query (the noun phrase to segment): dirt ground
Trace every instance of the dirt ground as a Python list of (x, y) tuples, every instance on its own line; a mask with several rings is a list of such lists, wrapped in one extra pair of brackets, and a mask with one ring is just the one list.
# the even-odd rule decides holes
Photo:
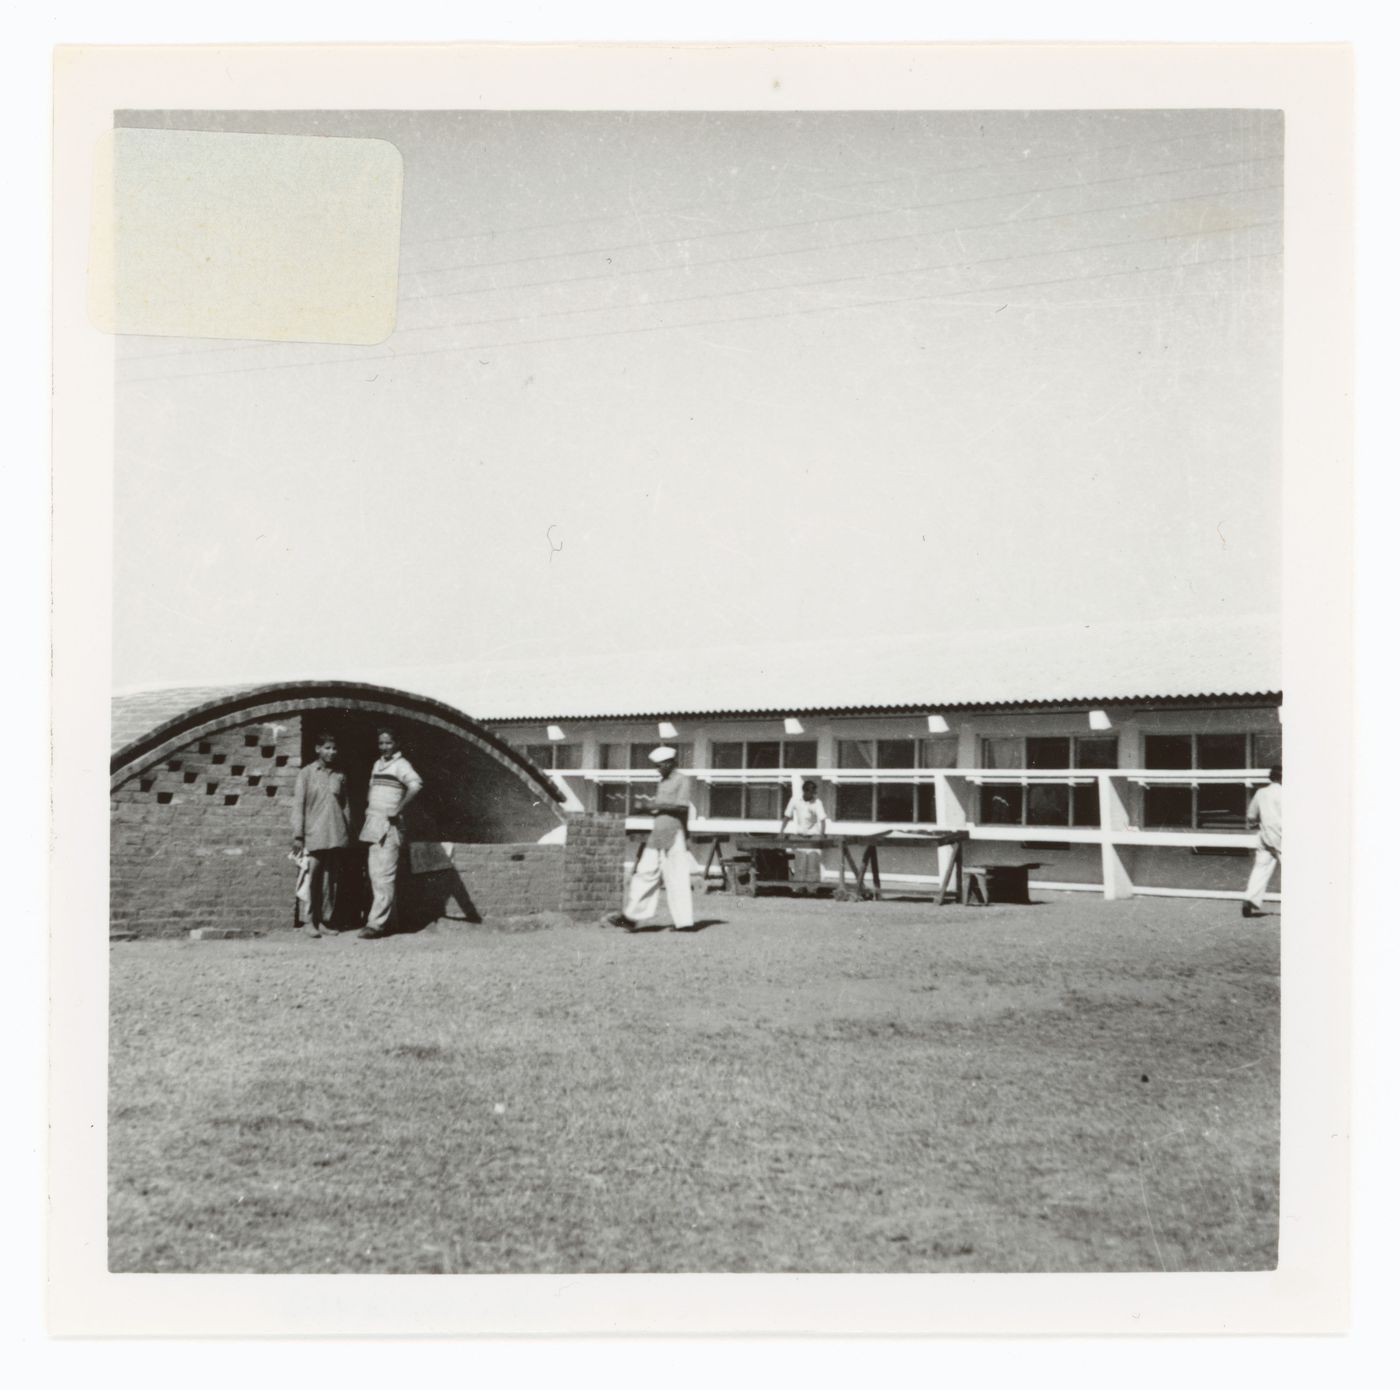
[(240, 942), (130, 942), (111, 949), (110, 1268), (121, 1271), (387, 1272), (1244, 1270), (1274, 1266), (1278, 1215), (1279, 919), (1241, 920), (1236, 902), (1053, 895), (1028, 908), (736, 898), (714, 893), (698, 901), (702, 932), (624, 932), (580, 925), (511, 932), (445, 925), (386, 941), (306, 940), (287, 930)]

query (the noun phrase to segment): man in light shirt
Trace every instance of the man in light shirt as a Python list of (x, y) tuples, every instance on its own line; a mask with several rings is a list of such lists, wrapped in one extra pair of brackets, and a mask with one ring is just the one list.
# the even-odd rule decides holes
[(1267, 915), (1262, 910), (1264, 896), (1276, 868), (1281, 865), (1282, 827), (1282, 767), (1277, 765), (1270, 768), (1270, 782), (1256, 792), (1250, 801), (1247, 813), (1247, 827), (1259, 830), (1258, 845), (1242, 908), (1242, 916), (1249, 918)]
[(359, 838), (368, 844), (368, 871), (373, 893), (372, 905), (364, 929), (358, 934), (365, 939), (378, 939), (387, 935), (395, 915), (397, 882), (403, 843), (403, 814), (422, 788), (422, 779), (399, 751), (396, 733), (386, 726), (378, 731), (379, 758), (372, 769), (366, 814)]
[(333, 734), (321, 733), (316, 738), (317, 759), (300, 769), (296, 780), (292, 808), (293, 850), (299, 861), (304, 854), (308, 861), (309, 890), (307, 936), (314, 939), (332, 930), (345, 853), (350, 843), (348, 799), (344, 774), (334, 768), (338, 753), (337, 740)]
[(648, 756), (657, 765), (661, 780), (654, 796), (639, 797), (643, 809), (654, 815), (654, 823), (630, 883), (625, 909), (604, 918), (604, 923), (631, 931), (657, 914), (663, 883), (675, 931), (690, 932), (694, 927), (687, 831), (691, 799), (691, 780), (678, 772), (676, 749), (660, 746)]
[[(801, 795), (792, 797), (785, 810), (779, 833), (784, 833), (791, 821), (794, 834), (805, 836), (825, 836), (828, 817), (823, 804), (816, 794), (818, 788), (814, 780), (803, 781)], [(821, 883), (822, 871), (822, 850), (814, 848), (793, 850), (792, 881), (795, 891), (802, 895), (815, 892)]]

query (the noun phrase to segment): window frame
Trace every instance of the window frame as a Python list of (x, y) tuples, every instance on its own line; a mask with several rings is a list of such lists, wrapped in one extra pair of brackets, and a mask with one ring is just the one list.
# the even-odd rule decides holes
[[(791, 795), (791, 779), (794, 773), (802, 772), (815, 778), (821, 775), (816, 766), (819, 755), (819, 741), (809, 738), (765, 738), (712, 739), (710, 746), (709, 770), (742, 775), (731, 780), (727, 777), (721, 782), (707, 781), (706, 818), (750, 821), (781, 820)], [(717, 786), (724, 790), (737, 789), (740, 804), (737, 812), (714, 808), (714, 797)], [(750, 760), (750, 748), (757, 746), (769, 747), (774, 745), (778, 748), (776, 765), (754, 766)], [(714, 750), (720, 746), (741, 749), (739, 765), (728, 763), (722, 766), (715, 762)], [(787, 751), (790, 746), (811, 747), (812, 763), (790, 764)], [(777, 790), (777, 810), (774, 815), (756, 808), (750, 803)]]
[[(791, 784), (778, 780), (758, 782), (736, 781), (708, 785), (708, 819), (746, 820), (760, 821), (780, 821), (791, 794)], [(738, 812), (714, 808), (714, 795), (716, 790), (727, 792), (737, 792), (739, 797), (739, 807)], [(752, 805), (751, 797), (756, 800), (758, 794), (777, 792), (777, 810), (775, 814), (759, 813)]]
[[(1203, 766), (1200, 759), (1200, 739), (1216, 737), (1244, 738), (1246, 760), (1241, 770), (1255, 772), (1270, 765), (1271, 760), (1259, 762), (1256, 740), (1267, 739), (1278, 740), (1281, 754), (1282, 731), (1252, 730), (1239, 731), (1194, 730), (1183, 732), (1145, 734), (1143, 743), (1144, 773), (1156, 771), (1176, 773), (1175, 777), (1154, 784), (1149, 778), (1142, 787), (1140, 826), (1143, 830), (1218, 833), (1246, 832), (1248, 803), (1257, 787), (1248, 781), (1209, 781), (1206, 787), (1190, 780), (1190, 774), (1197, 772), (1210, 773), (1226, 769)], [(1201, 790), (1215, 791), (1223, 788), (1239, 788), (1245, 793), (1245, 807), (1236, 823), (1222, 824), (1216, 818), (1209, 824), (1202, 824)], [(1147, 741), (1153, 738), (1183, 738), (1191, 740), (1191, 766), (1184, 768), (1154, 768), (1147, 754)], [(1154, 798), (1170, 792), (1188, 794), (1190, 798), (1190, 815), (1188, 824), (1155, 818), (1150, 809)]]
[[(598, 812), (624, 815), (629, 818), (649, 813), (638, 805), (638, 797), (651, 794), (652, 778), (645, 775), (653, 766), (647, 757), (644, 767), (636, 765), (641, 749), (648, 753), (659, 745), (655, 740), (644, 741), (614, 739), (598, 741), (597, 768), (580, 770), (594, 786), (594, 806)], [(674, 740), (669, 746), (676, 747), (678, 767), (693, 769), (694, 745), (691, 741)], [(609, 808), (604, 804), (609, 796), (622, 796), (624, 809)], [(611, 765), (607, 751), (613, 749), (622, 750), (622, 765)]]
[[(1118, 734), (1067, 734), (984, 736), (979, 742), (979, 770), (1010, 775), (1055, 772), (1092, 774), (1092, 782), (1080, 783), (1030, 775), (1025, 782), (1013, 786), (1019, 801), (1019, 818), (990, 820), (985, 814), (989, 797), (996, 794), (996, 783), (982, 785), (979, 789), (977, 825), (1037, 829), (1100, 830), (1103, 824), (1103, 808), (1099, 795), (1098, 776), (1121, 771), (1120, 742)], [(1065, 821), (1031, 820), (1031, 791), (1040, 786), (1065, 788), (1067, 805)], [(1032, 767), (1029, 746), (1032, 741), (1052, 739), (1069, 743), (1070, 765), (1063, 768)], [(1000, 744), (1020, 743), (1019, 764), (1009, 767), (994, 766), (987, 761), (987, 745), (994, 742)], [(1113, 764), (1081, 763), (1080, 747), (1086, 744), (1104, 744), (1110, 742), (1116, 745)], [(1093, 792), (1094, 806), (1091, 819), (1087, 806), (1082, 810), (1079, 803)]]
[[(917, 734), (886, 738), (876, 735), (836, 739), (836, 777), (831, 779), (834, 784), (834, 820), (858, 824), (927, 827), (938, 826), (938, 795), (935, 774), (953, 775), (957, 770), (958, 737)], [(895, 818), (881, 814), (881, 798), (905, 792), (909, 793), (911, 816)], [(914, 756), (910, 762), (897, 764), (881, 760), (880, 744), (908, 744)], [(930, 745), (952, 746), (953, 763), (930, 759)], [(851, 814), (850, 801), (864, 792), (869, 800), (859, 814)], [(905, 772), (926, 774), (908, 782), (892, 779), (888, 774)], [(863, 760), (846, 761), (846, 749), (864, 749)]]
[[(519, 750), (526, 759), (542, 770), (576, 774), (582, 770), (583, 744), (577, 741), (564, 741), (523, 745)], [(561, 766), (558, 760), (558, 753), (564, 749), (577, 750), (577, 760), (572, 766)], [(550, 761), (543, 761), (535, 756), (536, 752), (547, 748), (550, 753)]]

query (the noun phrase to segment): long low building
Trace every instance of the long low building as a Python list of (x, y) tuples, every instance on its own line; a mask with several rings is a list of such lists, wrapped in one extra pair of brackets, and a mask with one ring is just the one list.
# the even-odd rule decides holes
[[(736, 834), (777, 830), (789, 797), (805, 777), (815, 780), (834, 834), (892, 833), (881, 852), (886, 883), (934, 878), (940, 870), (933, 849), (899, 846), (900, 832), (967, 829), (966, 859), (973, 865), (1037, 864), (1031, 881), (1043, 888), (1100, 889), (1110, 899), (1141, 893), (1238, 896), (1252, 841), (1244, 821), (1249, 795), (1282, 757), (1277, 698), (1263, 694), (1238, 698), (1182, 699), (1151, 705), (1118, 702), (908, 711), (759, 711), (709, 719), (658, 710), (656, 719), (497, 722), (493, 727), (534, 764), (547, 771), (576, 808), (627, 815), (629, 831), (645, 831), (648, 819), (634, 814), (637, 796), (657, 779), (646, 756), (661, 740), (673, 745), (696, 787), (695, 830)], [(836, 850), (826, 851), (828, 874), (837, 872)]]
[[(815, 779), (835, 836), (889, 832), (879, 851), (885, 889), (930, 886), (948, 856), (910, 832), (965, 830), (968, 866), (1033, 865), (1032, 886), (1097, 892), (1114, 899), (1141, 894), (1240, 897), (1254, 840), (1244, 821), (1251, 792), (1283, 758), (1277, 624), (1256, 618), (1185, 623), (1101, 624), (1018, 633), (782, 643), (765, 656), (752, 649), (456, 663), (373, 674), (376, 684), (315, 678), (126, 693), (114, 701), (112, 776), (112, 903), (114, 928), (157, 931), (279, 920), (292, 902), (286, 797), (319, 727), (338, 733), (358, 805), (373, 757), (376, 720), (391, 719), (431, 786), (411, 820), (416, 915), (479, 917), (553, 909), (584, 916), (616, 903), (633, 840), (649, 827), (637, 800), (657, 775), (647, 756), (660, 741), (674, 745), (695, 784), (695, 831), (731, 835), (778, 830), (785, 805), (803, 779)], [(827, 850), (825, 874), (836, 876), (838, 851)]]
[[(646, 705), (648, 667), (632, 665), (626, 687), (634, 708), (618, 708), (623, 681), (614, 662), (570, 669), (567, 688), (581, 693), (551, 707), (549, 668), (494, 668), (474, 697), (493, 710), (509, 699), (540, 712), (486, 718), (493, 729), (554, 781), (575, 808), (627, 815), (630, 831), (641, 833), (648, 821), (633, 814), (637, 797), (655, 777), (646, 756), (659, 740), (672, 744), (695, 784), (696, 830), (735, 834), (776, 830), (788, 799), (804, 778), (815, 779), (834, 834), (891, 833), (880, 852), (886, 885), (926, 884), (939, 873), (938, 850), (899, 842), (902, 831), (967, 830), (966, 862), (977, 865), (1034, 864), (1032, 883), (1046, 889), (1094, 890), (1112, 899), (1143, 893), (1239, 897), (1254, 841), (1245, 824), (1249, 796), (1283, 757), (1276, 625), (1267, 618), (1124, 625), (865, 643), (844, 662), (840, 643), (785, 645), (781, 672), (723, 660), (697, 661), (681, 694), (682, 675), (668, 668), (663, 679), (669, 702)], [(825, 872), (837, 873), (837, 850), (828, 850)]]

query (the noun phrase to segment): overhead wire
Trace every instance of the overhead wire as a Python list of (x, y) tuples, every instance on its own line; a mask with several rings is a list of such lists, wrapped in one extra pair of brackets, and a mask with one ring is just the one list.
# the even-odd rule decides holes
[[(398, 332), (428, 332), (457, 327), (471, 327), (600, 313), (626, 312), (718, 298), (819, 287), (862, 280), (974, 267), (978, 266), (1141, 244), (1274, 224), (1272, 220), (1219, 229), (1207, 229), (1161, 236), (1025, 251), (1005, 256), (963, 259), (935, 264), (924, 264), (890, 270), (803, 281), (789, 281), (681, 296), (583, 308), (541, 311), (534, 313), (402, 327)], [(993, 223), (958, 228), (929, 235), (948, 236), (1005, 224)], [(1121, 205), (1128, 208), (1160, 205), (1165, 202), (1198, 201), (1194, 197)], [(919, 234), (905, 234), (897, 237), (875, 239), (865, 244), (911, 239)], [(1082, 214), (1045, 214), (1057, 218)], [(1026, 218), (1021, 221), (1044, 220), (1040, 218)]]
[[(151, 382), (270, 371), (389, 362), (472, 351), (507, 349), (640, 334), (714, 327), (819, 314), (952, 300), (983, 293), (997, 298), (1009, 291), (1121, 278), (1146, 274), (1177, 273), (1212, 265), (1264, 259), (1281, 255), (1282, 251), (1252, 251), (1237, 255), (1205, 258), (1157, 266), (974, 287), (965, 289), (839, 304), (830, 304), (679, 323), (650, 325), (505, 341), (483, 342), (310, 361), (252, 364), (185, 373), (148, 375), (118, 381), (119, 387)], [(1208, 236), (1249, 228), (1241, 228), (1183, 235)], [(1250, 226), (1282, 225), (1278, 220)]]
[[(1281, 155), (1273, 154), (1209, 164), (1201, 164), (1095, 180), (1083, 180), (1041, 188), (1017, 189), (926, 203), (918, 203), (787, 222), (765, 224), (758, 227), (699, 233), (677, 238), (648, 239), (636, 242), (511, 258), (503, 260), (406, 272), (409, 278), (499, 268), (506, 266), (683, 244), (729, 236), (748, 235), (921, 211), (1015, 197), (1036, 196), (1044, 193), (1095, 187), (1156, 177), (1166, 177), (1277, 160)], [(405, 300), (423, 297), (448, 297), (454, 294), (482, 292), (478, 290), (452, 291), (431, 291), (425, 296), (404, 296)], [(532, 288), (527, 284), (492, 288)]]
[[(570, 284), (633, 274), (698, 269), (777, 257), (828, 253), (855, 247), (960, 236), (964, 232), (987, 230), (1005, 226), (1090, 216), (1168, 205), (1242, 196), (1246, 194), (1277, 191), (1283, 185), (1269, 184), (1240, 189), (1172, 197), (1020, 217), (1013, 224), (1003, 220), (977, 224), (968, 224), (927, 232), (904, 233), (789, 251), (766, 251), (738, 257), (722, 258), (694, 265), (615, 272), (499, 288), (493, 292)], [(632, 303), (595, 306), (399, 327), (397, 333), (439, 331), (447, 328), (533, 320), (591, 313), (619, 312), (742, 294), (816, 287), (849, 280), (981, 264), (1098, 249), (1099, 243), (1081, 246), (1023, 252), (1013, 256), (963, 260), (935, 266), (914, 266), (902, 271), (868, 273), (864, 275), (778, 283), (657, 300), (643, 300)], [(266, 343), (244, 343), (123, 356), (122, 363), (209, 354), (266, 349)], [(445, 294), (437, 297), (460, 297), (461, 293), (488, 293), (485, 289)]]
[[(857, 180), (803, 190), (800, 196), (818, 197), (855, 188), (879, 186), (922, 178), (935, 178), (994, 169), (1094, 157), (1125, 150), (1161, 146), (1232, 135), (1238, 132), (1222, 127), (1075, 150), (942, 168), (873, 179)], [(528, 224), (412, 240), (402, 244), (407, 248), (586, 225), (602, 221), (620, 221), (642, 217), (664, 217), (760, 202), (791, 196), (789, 190), (722, 200), (705, 200), (666, 209), (599, 214), (548, 223)]]

